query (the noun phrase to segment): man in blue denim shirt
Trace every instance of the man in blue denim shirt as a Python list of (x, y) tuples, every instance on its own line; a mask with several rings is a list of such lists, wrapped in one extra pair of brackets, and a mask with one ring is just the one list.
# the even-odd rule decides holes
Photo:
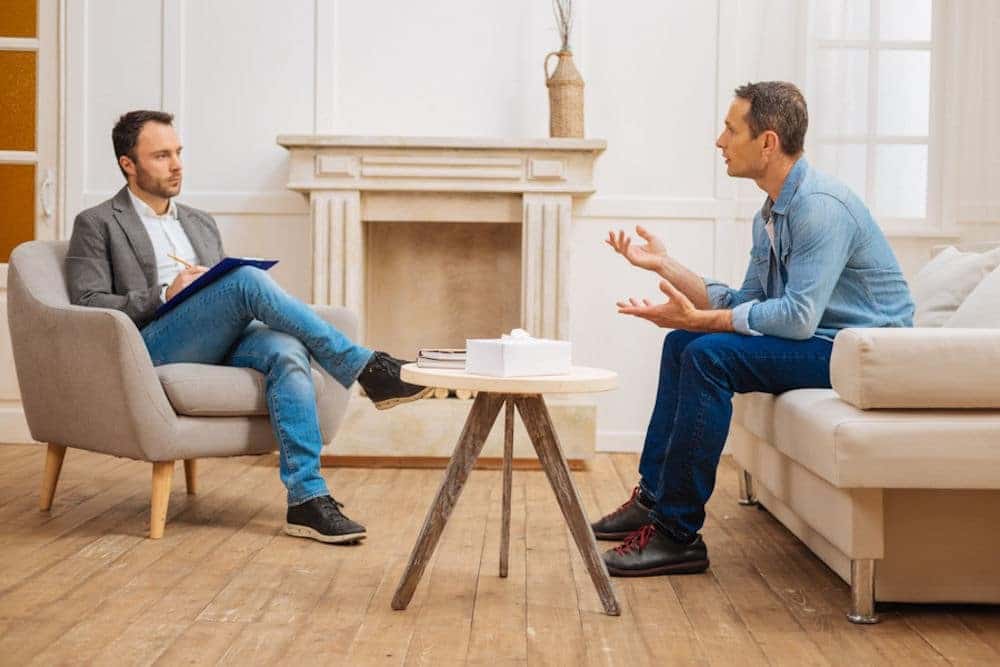
[(620, 313), (636, 316), (673, 331), (666, 336), (661, 358), (658, 392), (639, 465), (640, 483), (622, 507), (592, 524), (597, 538), (625, 540), (604, 555), (610, 572), (623, 577), (704, 571), (709, 563), (706, 545), (698, 533), (705, 520), (705, 504), (713, 491), (717, 466), (730, 426), (733, 393), (763, 392), (776, 394), (796, 388), (830, 388), (829, 363), (835, 334), (846, 327), (911, 327), (914, 306), (897, 261), (887, 241), (863, 202), (842, 183), (813, 169), (802, 155), (808, 120), (805, 98), (793, 84), (782, 82), (764, 82), (738, 87), (717, 143), (732, 177), (752, 178), (768, 196), (754, 219), (751, 258), (742, 286), (736, 290), (714, 280), (702, 278), (671, 258), (660, 240), (637, 226), (645, 245), (634, 245), (624, 232), (610, 233), (607, 243), (635, 266), (659, 273), (666, 303), (632, 299), (618, 303)]

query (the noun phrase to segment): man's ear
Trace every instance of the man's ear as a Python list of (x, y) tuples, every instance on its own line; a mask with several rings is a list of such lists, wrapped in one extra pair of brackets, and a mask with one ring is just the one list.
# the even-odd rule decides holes
[(121, 155), (118, 159), (119, 165), (126, 173), (131, 176), (135, 176), (135, 167), (134, 163), (130, 157), (126, 155)]
[(776, 154), (781, 151), (780, 140), (777, 133), (772, 130), (765, 130), (763, 133), (763, 138), (762, 151), (765, 156), (770, 156)]

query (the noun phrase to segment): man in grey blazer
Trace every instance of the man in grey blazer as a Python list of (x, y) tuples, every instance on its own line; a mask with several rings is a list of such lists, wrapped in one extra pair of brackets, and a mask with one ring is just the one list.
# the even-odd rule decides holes
[(345, 388), (358, 381), (379, 410), (423, 397), (431, 390), (401, 382), (400, 360), (356, 344), (278, 286), (264, 271), (251, 267), (238, 268), (198, 292), (159, 318), (156, 310), (224, 256), (220, 233), (211, 215), (175, 202), (182, 183), (181, 147), (169, 114), (156, 111), (132, 111), (121, 116), (112, 132), (115, 155), (127, 183), (113, 198), (80, 213), (75, 220), (66, 262), (69, 293), (73, 304), (122, 310), (137, 324), (155, 366), (179, 362), (218, 364), (254, 368), (265, 375), (267, 405), (280, 453), (280, 475), (288, 493), (285, 533), (332, 543), (354, 543), (365, 537), (365, 528), (340, 513), (341, 504), (332, 498), (319, 469), (321, 440), (309, 359), (313, 358)]

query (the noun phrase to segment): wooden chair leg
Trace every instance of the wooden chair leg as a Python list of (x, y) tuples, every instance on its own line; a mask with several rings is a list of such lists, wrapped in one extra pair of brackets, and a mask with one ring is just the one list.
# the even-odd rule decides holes
[(66, 451), (66, 447), (50, 443), (47, 447), (46, 457), (40, 494), (40, 509), (47, 512), (51, 507)]
[(410, 602), (424, 570), (432, 555), (450, 514), (475, 463), (505, 399), (505, 395), (480, 392), (475, 400), (436, 497), (427, 514), (419, 536), (410, 556), (407, 566), (394, 594), (391, 605), (394, 610), (404, 610)]
[(514, 421), (514, 404), (512, 398), (506, 398), (503, 472), (502, 505), (502, 518), (499, 563), (499, 576), (503, 578), (508, 577), (509, 561), (509, 545), (511, 510), (513, 439)]
[(193, 495), (197, 493), (196, 480), (196, 459), (186, 459), (184, 462), (186, 488), (188, 495)]
[(162, 537), (164, 531), (167, 515), (170, 491), (175, 461), (153, 462), (150, 525), (149, 538), (158, 539)]

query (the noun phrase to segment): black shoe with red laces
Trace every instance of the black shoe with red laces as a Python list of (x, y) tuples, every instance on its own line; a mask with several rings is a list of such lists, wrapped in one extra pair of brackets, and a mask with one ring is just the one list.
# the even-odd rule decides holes
[(650, 523), (649, 513), (651, 508), (643, 499), (644, 497), (639, 486), (636, 486), (628, 500), (617, 509), (590, 525), (597, 540), (623, 540), (630, 534)]
[(673, 574), (701, 573), (709, 567), (707, 548), (700, 535), (696, 535), (688, 545), (677, 542), (665, 534), (653, 524), (647, 524), (627, 537), (621, 545), (604, 553), (603, 558), (610, 574), (614, 576), (630, 576), (634, 577)]

